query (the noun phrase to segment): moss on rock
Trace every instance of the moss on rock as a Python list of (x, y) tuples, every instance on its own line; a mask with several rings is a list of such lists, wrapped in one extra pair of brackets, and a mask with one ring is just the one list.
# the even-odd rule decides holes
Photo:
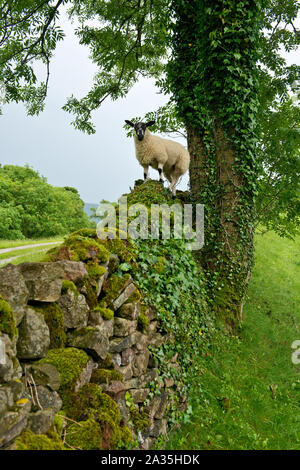
[(86, 299), (86, 301), (90, 309), (93, 310), (98, 306), (98, 300), (96, 290), (94, 286), (93, 287), (88, 276), (83, 277), (85, 278), (80, 279), (76, 282), (77, 288), (78, 286), (79, 291), (83, 292)]
[(40, 434), (38, 435), (29, 430), (25, 430), (15, 441), (17, 450), (66, 450), (58, 434), (53, 432), (49, 432), (45, 435), (46, 434)]
[(104, 294), (105, 292), (105, 296), (102, 300), (102, 303), (100, 304), (106, 307), (110, 305), (120, 294), (128, 284), (129, 280), (132, 277), (128, 274), (124, 274), (121, 278), (116, 275), (112, 275), (104, 284), (103, 289)]
[(6, 300), (5, 301), (1, 295), (0, 298), (0, 332), (7, 334), (12, 340), (17, 333), (16, 323), (15, 321), (12, 308)]
[(71, 424), (67, 429), (66, 438), (66, 443), (72, 447), (76, 449), (87, 450), (97, 450), (101, 449), (102, 441), (102, 432), (101, 427), (94, 418), (90, 418), (90, 419), (76, 423)]
[(97, 282), (98, 281), (99, 281), (101, 277), (105, 274), (106, 270), (106, 268), (97, 264), (92, 263), (88, 263), (86, 267), (87, 270), (90, 278)]
[(63, 280), (62, 282), (62, 286), (61, 293), (62, 295), (67, 294), (68, 291), (72, 291), (77, 298), (79, 294), (79, 293), (75, 284), (71, 281), (67, 280)]
[(66, 334), (64, 330), (64, 316), (62, 311), (59, 306), (55, 303), (38, 303), (31, 307), (43, 314), (46, 323), (49, 329), (50, 335), (50, 348), (52, 349), (63, 348), (66, 344)]
[(133, 424), (135, 430), (138, 431), (146, 432), (150, 425), (149, 419), (145, 412), (140, 412), (140, 411), (136, 409), (131, 409), (130, 412), (130, 417)]
[(149, 318), (143, 313), (142, 313), (138, 316), (137, 320), (137, 324), (138, 330), (144, 334), (146, 334), (148, 333), (149, 323)]
[(116, 370), (112, 369), (99, 368), (95, 370), (94, 370), (91, 377), (91, 382), (93, 383), (100, 384), (104, 383), (108, 384), (110, 382), (114, 380), (119, 381), (123, 381), (123, 378), (124, 379), (122, 374)]
[(74, 392), (70, 395), (70, 399), (66, 407), (67, 416), (77, 421), (83, 421), (87, 419), (96, 411), (101, 411), (110, 413), (115, 421), (119, 423), (121, 418), (120, 411), (117, 404), (113, 399), (103, 392), (99, 385), (93, 383), (89, 383), (84, 385), (81, 389), (76, 392)]
[(61, 396), (64, 404), (66, 404), (70, 395), (73, 391), (74, 387), (89, 359), (89, 356), (82, 350), (71, 348), (62, 348), (49, 350), (46, 357), (40, 360), (39, 363), (46, 363), (54, 365), (61, 375), (61, 384), (59, 390)]

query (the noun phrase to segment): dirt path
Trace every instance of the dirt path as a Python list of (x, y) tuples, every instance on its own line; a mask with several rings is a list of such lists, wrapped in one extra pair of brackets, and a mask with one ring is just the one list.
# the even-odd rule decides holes
[[(11, 251), (18, 250), (40, 246), (49, 246), (62, 243), (61, 242), (61, 241), (57, 242), (43, 243), (40, 244), (26, 245), (19, 247), (10, 248), (2, 249), (0, 250), (0, 254), (3, 253), (8, 253)], [(14, 260), (24, 256), (25, 255), (40, 253), (48, 250), (45, 248), (42, 250), (38, 250), (31, 252), (25, 253), (15, 256), (9, 258), (1, 259), (0, 262), (0, 266), (9, 263)]]
[(12, 251), (20, 250), (28, 248), (31, 248), (39, 246), (46, 246), (56, 244), (58, 244), (62, 242), (60, 241), (56, 242), (39, 243), (28, 245), (19, 246), (1, 249), (0, 250), (0, 254), (6, 253)]

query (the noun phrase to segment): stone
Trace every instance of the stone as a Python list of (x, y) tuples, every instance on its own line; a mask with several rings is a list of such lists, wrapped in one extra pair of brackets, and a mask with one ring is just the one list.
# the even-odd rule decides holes
[(29, 296), (29, 292), (26, 285), (24, 278), (20, 272), (19, 267), (11, 264), (9, 264), (4, 267), (0, 269), (0, 295), (9, 303), (13, 310), (14, 315), (17, 326), (18, 326), (22, 319), (24, 315), (24, 308), (28, 302)]
[(118, 309), (122, 306), (137, 289), (135, 285), (132, 283), (130, 283), (123, 291), (112, 303), (113, 310), (117, 310)]
[(149, 337), (146, 335), (139, 332), (136, 333), (136, 338), (135, 349), (139, 352), (144, 352), (147, 347), (148, 347), (149, 343)]
[(114, 336), (119, 337), (129, 336), (129, 335), (135, 331), (136, 331), (137, 325), (137, 321), (135, 320), (133, 321), (122, 318), (115, 317), (114, 328)]
[(134, 303), (129, 303), (123, 304), (119, 310), (115, 313), (115, 316), (118, 317), (124, 318), (130, 320), (136, 320), (140, 314), (140, 303), (138, 302), (132, 302)]
[(109, 348), (109, 344), (108, 337), (106, 333), (100, 325), (95, 327), (89, 327), (76, 330), (68, 334), (67, 341), (69, 346), (85, 350), (88, 354), (92, 356), (96, 361), (100, 359), (105, 359), (108, 353)]
[(145, 374), (141, 376), (133, 378), (127, 381), (124, 381), (124, 385), (126, 390), (142, 388), (147, 388), (147, 387), (151, 381), (157, 381), (158, 375), (157, 371), (155, 369), (151, 369)]
[(109, 257), (107, 264), (107, 277), (111, 276), (117, 269), (119, 264), (119, 259), (117, 255), (115, 254), (111, 254)]
[(71, 281), (75, 283), (77, 281), (84, 278), (86, 276), (88, 276), (88, 273), (83, 262), (79, 262), (64, 260), (57, 263), (63, 267), (64, 271), (64, 279), (67, 280)]
[(161, 419), (164, 417), (168, 403), (168, 393), (166, 392), (162, 392), (161, 395), (158, 395), (158, 406), (155, 412), (154, 417), (157, 419)]
[(152, 439), (149, 437), (147, 437), (147, 438), (143, 440), (144, 441), (140, 443), (139, 448), (142, 450), (150, 450), (153, 443), (153, 439)]
[(14, 411), (8, 411), (1, 417), (0, 424), (0, 447), (3, 447), (7, 445), (22, 433), (22, 431), (26, 428), (31, 407), (31, 402), (29, 399), (25, 399), (22, 403), (16, 406)]
[(148, 318), (150, 322), (154, 320), (156, 316), (155, 314), (155, 310), (151, 307), (148, 307), (145, 311), (144, 313)]
[(122, 381), (112, 381), (108, 384), (101, 384), (101, 389), (102, 387), (103, 392), (107, 394), (116, 401), (125, 396), (125, 387)]
[(36, 434), (45, 434), (48, 432), (52, 425), (54, 420), (55, 415), (55, 411), (52, 409), (45, 409), (32, 413), (29, 414), (28, 419), (27, 428)]
[(151, 427), (150, 426), (149, 435), (152, 437), (156, 438), (160, 436), (168, 434), (167, 433), (167, 423), (166, 419), (157, 420), (155, 419)]
[(36, 388), (39, 403), (43, 409), (46, 409), (50, 408), (57, 412), (61, 409), (62, 405), (62, 400), (57, 392), (52, 390), (42, 385), (38, 385)]
[(150, 389), (148, 388), (140, 388), (138, 389), (130, 389), (130, 394), (135, 404), (136, 403), (143, 403), (146, 399), (148, 396), (150, 392)]
[(106, 334), (108, 338), (112, 337), (114, 333), (114, 319), (110, 319), (112, 320), (103, 320), (103, 322), (101, 324), (101, 328), (104, 333), (105, 334)]
[(154, 418), (159, 409), (161, 400), (161, 396), (156, 394), (148, 404), (144, 405), (143, 406), (142, 411), (146, 413), (149, 418), (149, 419), (151, 422)]
[(47, 263), (39, 262), (29, 262), (25, 263), (18, 264), (19, 269), (25, 280), (26, 285), (29, 292), (29, 300), (45, 302), (54, 302), (58, 300), (61, 294), (62, 282), (64, 275), (64, 269), (60, 262)]
[(22, 370), (19, 363), (18, 359), (16, 357), (16, 348), (14, 343), (7, 334), (0, 334), (0, 380), (5, 382), (9, 382), (14, 379), (19, 379), (22, 375)]
[(147, 368), (148, 366), (150, 353), (148, 349), (145, 349), (143, 352), (135, 355), (134, 360), (132, 366), (133, 376), (139, 376), (145, 373), (146, 373)]
[(63, 313), (64, 317), (64, 324), (65, 328), (71, 328), (69, 329), (84, 327), (87, 325), (89, 308), (85, 298), (82, 294), (77, 296), (72, 290), (68, 290), (68, 292), (60, 297), (57, 302)]
[(115, 353), (119, 353), (129, 348), (135, 344), (137, 340), (136, 333), (136, 332), (124, 338), (114, 338), (110, 341), (109, 352), (113, 354)]
[(121, 366), (115, 366), (115, 369), (122, 374), (125, 381), (131, 379), (133, 375), (132, 366), (131, 364), (127, 364), (129, 365)]
[(40, 313), (27, 306), (23, 320), (22, 321), (19, 326), (19, 336), (17, 344), (17, 354), (19, 359), (38, 359), (46, 356), (50, 343), (50, 336), (49, 329), (44, 319), (44, 316)]
[(96, 283), (96, 292), (98, 298), (100, 294), (105, 280), (106, 280), (106, 273), (104, 273)]
[(157, 321), (154, 321), (150, 322), (148, 330), (148, 335), (152, 338), (155, 334), (157, 330), (158, 324), (158, 322)]
[(60, 374), (56, 368), (56, 367), (51, 364), (45, 363), (40, 364), (32, 364), (26, 366), (26, 374), (29, 381), (30, 379), (29, 373), (31, 374), (36, 385), (41, 385), (48, 386), (52, 390), (57, 391), (61, 384), (61, 378)]
[(95, 367), (95, 364), (93, 360), (91, 359), (90, 359), (83, 368), (79, 378), (76, 383), (74, 389), (75, 392), (77, 392), (81, 387), (87, 383), (89, 383), (91, 378), (92, 372)]
[(111, 356), (113, 363), (117, 366), (121, 366), (121, 355), (117, 353), (113, 354), (111, 354)]
[(12, 407), (14, 403), (14, 399), (13, 392), (10, 387), (7, 385), (5, 386), (0, 386), (0, 416), (4, 414), (4, 413), (7, 409)]
[(124, 398), (119, 398), (117, 401), (121, 414), (122, 418), (126, 425), (130, 420), (130, 412), (129, 407), (128, 407)]
[(154, 347), (158, 347), (165, 343), (165, 337), (159, 333), (155, 333), (151, 339), (149, 344)]
[(124, 366), (125, 366), (132, 363), (134, 359), (135, 355), (135, 354), (132, 348), (127, 348), (122, 352), (121, 359), (121, 365)]
[(168, 388), (174, 385), (175, 382), (174, 381), (173, 377), (169, 377), (171, 378), (165, 378), (164, 381), (165, 387)]

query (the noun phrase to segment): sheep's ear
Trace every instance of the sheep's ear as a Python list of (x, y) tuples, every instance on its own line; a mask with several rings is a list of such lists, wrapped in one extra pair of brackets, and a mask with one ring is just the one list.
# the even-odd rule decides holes
[(134, 127), (134, 123), (132, 121), (126, 120), (125, 121), (126, 123), (132, 127)]
[(155, 124), (155, 121), (153, 120), (151, 121), (150, 121), (146, 123), (146, 127), (149, 127)]

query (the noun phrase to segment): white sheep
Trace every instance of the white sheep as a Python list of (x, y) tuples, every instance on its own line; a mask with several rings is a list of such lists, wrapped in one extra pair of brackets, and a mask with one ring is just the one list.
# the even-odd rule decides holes
[(146, 123), (140, 122), (135, 124), (128, 120), (124, 120), (127, 124), (134, 128), (134, 138), (136, 154), (136, 158), (144, 169), (144, 180), (148, 179), (148, 170), (150, 166), (159, 171), (159, 181), (163, 184), (162, 171), (170, 183), (170, 188), (173, 199), (176, 194), (176, 186), (179, 179), (189, 168), (190, 158), (189, 152), (180, 144), (174, 141), (162, 138), (152, 134), (147, 128), (153, 125), (156, 121), (150, 121)]

